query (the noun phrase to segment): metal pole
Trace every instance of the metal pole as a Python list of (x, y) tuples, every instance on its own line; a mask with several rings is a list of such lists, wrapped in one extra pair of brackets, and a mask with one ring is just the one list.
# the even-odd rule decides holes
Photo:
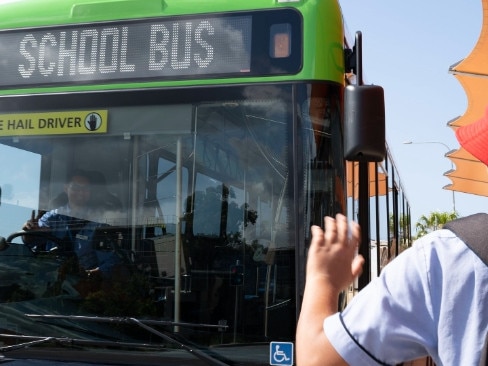
[(359, 291), (365, 287), (370, 281), (370, 236), (369, 207), (369, 163), (367, 162), (359, 162), (359, 182), (358, 217), (358, 222), (361, 228), (361, 244), (359, 248), (359, 252), (365, 259), (362, 273), (358, 280), (358, 289)]
[[(174, 322), (177, 323), (180, 321), (180, 308), (181, 286), (180, 278), (181, 274), (181, 227), (181, 216), (182, 208), (181, 210), (182, 190), (182, 148), (181, 137), (178, 137), (177, 141), (176, 172), (176, 224), (175, 247), (175, 256), (174, 301)], [(178, 332), (179, 331), (179, 327), (175, 326), (173, 331)]]
[[(366, 286), (370, 281), (370, 230), (369, 211), (370, 207), (369, 202), (369, 163), (367, 162), (360, 161), (358, 170), (359, 170), (358, 178), (359, 182), (358, 201), (358, 222), (361, 228), (361, 240), (359, 252), (365, 259), (362, 273), (358, 280), (358, 289), (360, 290)], [(357, 85), (363, 85), (362, 60), (362, 36), (361, 32), (356, 32), (355, 46), (356, 50), (356, 71)]]

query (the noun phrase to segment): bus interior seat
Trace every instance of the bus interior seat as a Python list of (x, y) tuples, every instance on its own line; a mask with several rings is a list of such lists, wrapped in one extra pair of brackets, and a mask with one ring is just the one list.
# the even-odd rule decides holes
[[(151, 276), (159, 278), (175, 278), (175, 253), (176, 237), (172, 234), (166, 234), (166, 235), (140, 240), (136, 248), (136, 254), (139, 264), (141, 264), (143, 268), (149, 272)], [(187, 271), (186, 263), (183, 246), (180, 250), (181, 257), (181, 274), (185, 274)]]

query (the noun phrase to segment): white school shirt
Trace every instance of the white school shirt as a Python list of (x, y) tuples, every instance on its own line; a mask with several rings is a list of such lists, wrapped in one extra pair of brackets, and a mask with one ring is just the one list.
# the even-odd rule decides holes
[(375, 279), (356, 295), (344, 311), (326, 318), (323, 325), (326, 336), (340, 355), (351, 365), (393, 365), (428, 355), (432, 357), (437, 366), (477, 366), (488, 329), (488, 267), (458, 238), (450, 230), (439, 230), (421, 238), (384, 268), (379, 277)]

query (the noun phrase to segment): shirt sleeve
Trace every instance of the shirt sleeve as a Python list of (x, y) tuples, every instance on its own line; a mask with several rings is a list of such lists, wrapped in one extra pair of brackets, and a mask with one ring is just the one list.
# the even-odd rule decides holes
[(59, 210), (55, 209), (47, 212), (39, 218), (38, 223), (39, 227), (42, 227), (55, 229), (59, 227), (65, 227), (66, 225), (66, 216), (60, 214)]
[(121, 263), (120, 259), (115, 252), (116, 251), (97, 251), (96, 253), (98, 260), (99, 264), (99, 268), (103, 275), (108, 276), (110, 275), (110, 272), (114, 266)]
[(336, 314), (324, 320), (324, 330), (327, 337), (341, 356), (351, 365), (392, 365), (427, 355), (428, 344), (435, 348), (436, 340), (434, 313), (432, 309), (431, 290), (429, 280), (428, 264), (432, 259), (424, 249), (422, 243), (417, 242), (413, 247), (405, 251), (386, 266), (379, 277), (375, 279), (359, 293), (355, 296), (351, 302), (341, 314)]
[(38, 222), (38, 226), (41, 227), (50, 227), (49, 222), (50, 219), (53, 214), (52, 212), (47, 212), (40, 218), (39, 218)]

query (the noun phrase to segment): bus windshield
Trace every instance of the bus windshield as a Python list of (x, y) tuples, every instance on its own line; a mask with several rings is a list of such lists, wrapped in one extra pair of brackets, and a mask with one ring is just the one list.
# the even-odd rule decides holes
[(345, 199), (342, 189), (343, 169), (341, 157), (340, 88), (329, 85), (275, 85), (182, 90), (89, 94), (72, 94), (52, 96), (6, 97), (0, 100), (0, 160), (5, 174), (1, 176), (0, 235), (8, 239), (0, 247), (2, 333), (26, 336), (112, 341), (180, 350), (166, 339), (145, 331), (137, 323), (119, 324), (113, 320), (127, 317), (149, 321), (159, 331), (204, 347), (211, 347), (222, 358), (251, 364), (268, 361), (267, 343), (260, 351), (232, 351), (223, 346), (293, 340), (296, 319), (297, 255), (303, 255), (307, 235), (310, 222), (320, 224), (323, 215), (338, 212), (344, 208)]

